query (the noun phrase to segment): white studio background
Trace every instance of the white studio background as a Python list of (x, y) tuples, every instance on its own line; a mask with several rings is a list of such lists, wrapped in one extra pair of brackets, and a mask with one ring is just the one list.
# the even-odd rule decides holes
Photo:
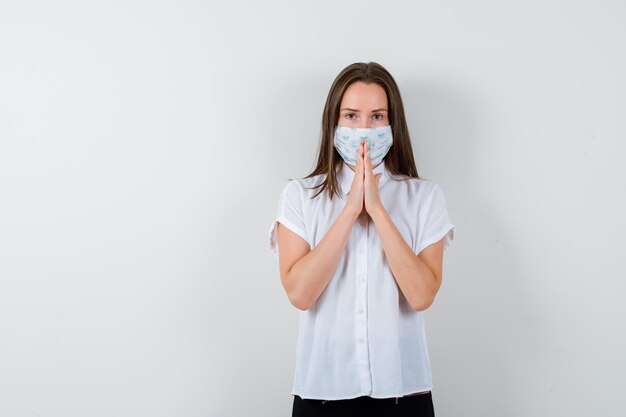
[(435, 303), (426, 313), (434, 382), (433, 397), (437, 416), (619, 416), (626, 407), (626, 325), (624, 248), (626, 107), (625, 4), (620, 1), (403, 1), (228, 2), (128, 1), (0, 1), (0, 417), (51, 416), (289, 416), (299, 310), (291, 306), (280, 283), (277, 262), (268, 249), (268, 233), (286, 177), (303, 177), (313, 169), (324, 100), (336, 73), (353, 62), (379, 62), (395, 76), (403, 96), (420, 174), (442, 185), (458, 232), (445, 260), (443, 284)]

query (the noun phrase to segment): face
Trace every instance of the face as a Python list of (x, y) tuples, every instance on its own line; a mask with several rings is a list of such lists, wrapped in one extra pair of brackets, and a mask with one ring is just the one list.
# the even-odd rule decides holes
[(359, 81), (351, 84), (345, 91), (341, 101), (338, 125), (342, 126), (362, 128), (376, 127), (389, 125), (387, 101), (386, 93), (382, 87), (374, 83), (369, 84)]
[[(387, 97), (384, 89), (377, 84), (373, 83), (368, 84), (359, 81), (351, 84), (345, 91), (341, 101), (339, 117), (337, 124), (343, 126), (361, 128), (369, 128), (373, 127), (386, 126), (390, 124), (388, 116)], [(347, 164), (353, 171), (357, 168), (353, 165)]]

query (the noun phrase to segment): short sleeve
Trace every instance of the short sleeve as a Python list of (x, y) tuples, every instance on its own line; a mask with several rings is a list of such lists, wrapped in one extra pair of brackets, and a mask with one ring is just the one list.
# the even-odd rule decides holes
[(454, 239), (455, 227), (452, 223), (447, 209), (447, 205), (445, 196), (439, 185), (433, 183), (433, 187), (429, 197), (421, 208), (422, 214), (418, 222), (421, 229), (418, 234), (419, 243), (416, 252), (419, 254), (423, 249), (432, 244), (437, 242), (444, 237), (444, 252), (446, 251)]
[(277, 228), (279, 222), (292, 231), (304, 239), (308, 243), (308, 238), (302, 208), (302, 197), (300, 193), (300, 188), (295, 180), (290, 180), (283, 188), (280, 194), (278, 206), (275, 220), (271, 223), (269, 233), (269, 247), (275, 257), (278, 257)]

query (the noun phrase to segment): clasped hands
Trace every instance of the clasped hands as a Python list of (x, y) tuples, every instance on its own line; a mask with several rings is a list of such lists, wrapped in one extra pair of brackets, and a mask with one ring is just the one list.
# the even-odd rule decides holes
[(363, 209), (371, 216), (374, 212), (382, 207), (378, 189), (379, 180), (382, 173), (374, 175), (369, 154), (369, 147), (366, 141), (362, 141), (359, 147), (355, 173), (346, 204), (350, 206), (356, 216), (360, 215)]

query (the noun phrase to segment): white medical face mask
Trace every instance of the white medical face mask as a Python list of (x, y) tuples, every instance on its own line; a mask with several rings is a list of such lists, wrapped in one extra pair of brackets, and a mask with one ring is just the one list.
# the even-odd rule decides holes
[(347, 164), (356, 165), (359, 148), (361, 141), (367, 141), (369, 148), (369, 153), (372, 165), (375, 166), (381, 162), (389, 150), (393, 142), (391, 127), (390, 125), (371, 128), (355, 128), (343, 126), (336, 126), (334, 137), (334, 146)]

